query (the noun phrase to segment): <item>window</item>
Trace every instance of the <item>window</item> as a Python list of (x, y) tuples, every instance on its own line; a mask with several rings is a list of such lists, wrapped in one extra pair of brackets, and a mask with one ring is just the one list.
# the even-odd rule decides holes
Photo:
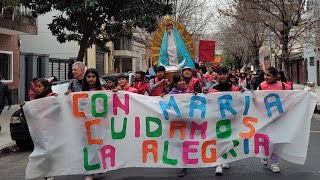
[(125, 37), (122, 37), (118, 39), (119, 40), (114, 41), (114, 50), (127, 50), (131, 51), (132, 49), (132, 40)]
[(314, 66), (314, 57), (310, 57), (310, 66)]
[(13, 82), (13, 52), (7, 51), (0, 51), (0, 73), (2, 77), (2, 81), (5, 82)]

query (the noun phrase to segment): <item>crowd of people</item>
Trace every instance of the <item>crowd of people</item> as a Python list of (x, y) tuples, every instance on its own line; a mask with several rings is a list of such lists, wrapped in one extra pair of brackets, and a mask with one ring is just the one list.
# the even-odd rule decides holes
[[(121, 91), (126, 91), (139, 94), (151, 96), (159, 96), (163, 97), (167, 94), (202, 93), (210, 93), (226, 91), (267, 90), (293, 90), (292, 83), (285, 78), (282, 72), (278, 73), (277, 69), (273, 67), (268, 67), (264, 73), (262, 70), (255, 71), (247, 71), (246, 69), (238, 70), (222, 66), (205, 66), (204, 63), (195, 63), (195, 70), (187, 66), (181, 69), (181, 72), (174, 75), (171, 81), (166, 78), (166, 69), (162, 66), (157, 67), (155, 71), (155, 76), (153, 77), (146, 73), (140, 71), (135, 73), (134, 82), (132, 88), (128, 82), (128, 77), (124, 74), (119, 74), (118, 77), (110, 77), (106, 79), (107, 87), (103, 87), (99, 79), (100, 77), (96, 69), (90, 68), (86, 70), (85, 65), (81, 62), (75, 62), (72, 67), (72, 73), (74, 78), (69, 85), (68, 90), (64, 93), (67, 95), (73, 92), (88, 91), (111, 90), (114, 92)], [(51, 91), (50, 82), (46, 79), (34, 79), (32, 83), (34, 91), (30, 96), (31, 100), (56, 95), (56, 94)], [(281, 172), (278, 163), (278, 157), (273, 153), (270, 159), (266, 158), (261, 159), (262, 164), (267, 167), (270, 162), (270, 169), (274, 172)], [(215, 172), (216, 175), (223, 175), (223, 168), (230, 168), (229, 164), (217, 165)], [(181, 177), (187, 175), (187, 169), (184, 168), (179, 170), (178, 176)], [(93, 180), (93, 175), (87, 175), (86, 180)], [(53, 177), (47, 177), (46, 180), (53, 179)]]

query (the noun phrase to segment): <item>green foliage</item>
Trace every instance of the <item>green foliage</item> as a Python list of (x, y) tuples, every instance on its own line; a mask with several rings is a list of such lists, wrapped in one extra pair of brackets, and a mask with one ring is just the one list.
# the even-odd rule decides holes
[(10, 7), (14, 7), (20, 4), (20, 0), (0, 0), (0, 6)]
[(49, 0), (23, 0), (23, 4), (33, 9), (33, 16), (36, 17), (39, 15), (44, 14), (53, 10), (57, 10), (62, 13), (58, 14), (48, 26), (53, 35), (57, 36), (57, 40), (61, 43), (69, 41), (78, 41), (80, 46), (80, 51), (88, 48), (95, 44), (99, 45), (103, 49), (106, 43), (120, 38), (121, 37), (132, 37), (132, 28), (137, 27), (145, 28), (149, 33), (157, 29), (157, 17), (172, 13), (172, 8), (171, 4), (168, 5), (161, 0), (78, 0)]
[(222, 63), (224, 66), (231, 67), (235, 67), (235, 61), (233, 57), (229, 54), (225, 53), (224, 52), (221, 56), (222, 60), (223, 59)]

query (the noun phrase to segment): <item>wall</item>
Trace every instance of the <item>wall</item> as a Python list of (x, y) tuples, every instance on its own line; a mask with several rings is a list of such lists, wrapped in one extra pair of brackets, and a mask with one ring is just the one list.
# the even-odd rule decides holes
[(133, 53), (139, 58), (134, 58), (133, 66), (133, 70), (136, 71), (144, 71), (144, 73), (147, 69), (146, 56), (146, 46), (144, 44), (134, 41), (132, 41), (132, 49)]
[(46, 54), (50, 54), (50, 58), (59, 58), (63, 59), (76, 58), (79, 50), (78, 43), (74, 41), (61, 44), (57, 41), (55, 36), (53, 36), (51, 32), (48, 28), (48, 23), (52, 22), (53, 16), (59, 14), (58, 11), (53, 11), (38, 17), (38, 35), (22, 35), (20, 36), (21, 44), (21, 52), (31, 53)]
[[(312, 46), (306, 46), (304, 49), (304, 58), (307, 59), (308, 75), (308, 79), (309, 81), (317, 83), (317, 62), (319, 59), (320, 58), (316, 57), (316, 52), (315, 54), (314, 47)], [(315, 57), (314, 64), (314, 66), (310, 66), (310, 57)]]
[(0, 34), (0, 50), (5, 51), (12, 51), (13, 53), (13, 82), (9, 82), (8, 85), (10, 89), (18, 89), (19, 87), (19, 53), (20, 55), (19, 46), (19, 36), (17, 35), (10, 35)]

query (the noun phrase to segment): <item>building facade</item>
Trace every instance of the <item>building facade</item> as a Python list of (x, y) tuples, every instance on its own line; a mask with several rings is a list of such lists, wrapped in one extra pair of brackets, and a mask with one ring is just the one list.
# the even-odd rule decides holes
[(20, 40), (21, 44), (20, 49), (20, 74), (23, 75), (20, 82), (20, 98), (28, 100), (28, 91), (30, 87), (30, 83), (34, 77), (42, 78), (46, 78), (54, 76), (59, 80), (65, 80), (73, 77), (72, 76), (71, 71), (72, 65), (76, 59), (79, 48), (77, 42), (67, 42), (62, 44), (57, 41), (55, 36), (53, 36), (51, 32), (48, 28), (48, 24), (53, 21), (53, 17), (59, 13), (58, 11), (52, 11), (38, 17), (38, 35), (20, 35)]
[(146, 47), (144, 43), (142, 41), (138, 34), (134, 34), (132, 39), (122, 38), (114, 42), (113, 47), (112, 55), (113, 57), (113, 71), (116, 72), (123, 72), (134, 71), (132, 72), (141, 71), (146, 71), (147, 67), (146, 54)]
[(315, 22), (312, 27), (308, 30), (308, 38), (304, 48), (304, 63), (306, 64), (307, 68), (307, 80), (316, 83), (316, 85), (320, 86), (320, 20), (320, 1), (318, 0), (309, 0), (307, 3), (307, 9), (309, 14), (308, 15), (312, 17)]
[(19, 98), (19, 89), (21, 77), (23, 77), (23, 74), (20, 74), (20, 44), (19, 35), (37, 35), (37, 19), (31, 18), (29, 9), (21, 5), (13, 7), (8, 7), (0, 6), (0, 73), (2, 77), (2, 82), (7, 83), (9, 87), (12, 92), (14, 103), (18, 103), (20, 99)]

